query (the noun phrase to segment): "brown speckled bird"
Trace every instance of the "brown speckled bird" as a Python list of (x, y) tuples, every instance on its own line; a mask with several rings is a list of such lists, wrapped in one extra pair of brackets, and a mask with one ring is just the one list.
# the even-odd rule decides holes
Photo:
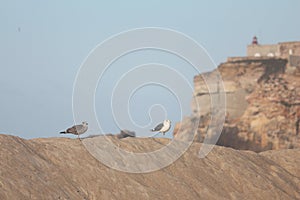
[(60, 132), (60, 134), (72, 134), (77, 135), (79, 140), (80, 140), (79, 134), (80, 135), (84, 133), (88, 130), (88, 123), (86, 122), (81, 122), (83, 123), (79, 125), (75, 125), (69, 128), (65, 131)]

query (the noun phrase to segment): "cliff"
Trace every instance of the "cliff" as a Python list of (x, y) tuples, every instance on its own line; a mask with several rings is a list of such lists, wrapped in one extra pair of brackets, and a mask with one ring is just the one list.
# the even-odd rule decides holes
[[(196, 76), (194, 79), (194, 98), (192, 104), (193, 115), (185, 119), (175, 127), (174, 134), (174, 138), (185, 140), (188, 134), (192, 134), (190, 128), (196, 119), (200, 119), (200, 123), (198, 129), (195, 139), (201, 143), (206, 135), (207, 128), (210, 123), (211, 101), (211, 92), (208, 92), (207, 86), (203, 78), (219, 72), (223, 80), (224, 88), (226, 96), (226, 114), (225, 123), (220, 137), (217, 144), (224, 146), (232, 147), (236, 149), (252, 150), (258, 152), (273, 149), (279, 149), (300, 148), (299, 126), (300, 116), (300, 90), (299, 73), (296, 68), (289, 68), (287, 65), (287, 60), (278, 58), (254, 58), (247, 57), (243, 58), (230, 58), (227, 63), (222, 63), (217, 70)], [(178, 131), (179, 127), (183, 127), (183, 131)], [(197, 108), (197, 102), (200, 107), (199, 111)]]
[[(273, 151), (268, 151), (260, 154), (217, 146), (213, 150), (206, 158), (198, 159), (198, 153), (201, 143), (194, 143), (183, 156), (169, 166), (158, 171), (144, 174), (130, 174), (114, 170), (107, 167), (90, 155), (78, 139), (52, 138), (27, 140), (17, 137), (6, 135), (0, 135), (0, 199), (135, 199), (300, 199), (300, 193), (300, 149)], [(137, 138), (125, 138), (120, 140), (115, 137), (110, 137), (116, 144), (133, 151), (147, 151), (159, 148), (168, 143), (169, 139)]]

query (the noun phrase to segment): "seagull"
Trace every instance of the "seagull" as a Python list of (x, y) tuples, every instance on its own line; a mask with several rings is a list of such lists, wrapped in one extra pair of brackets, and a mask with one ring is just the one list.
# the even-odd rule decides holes
[(60, 134), (68, 134), (68, 133), (72, 134), (77, 135), (79, 140), (80, 140), (79, 134), (80, 135), (84, 133), (88, 130), (88, 123), (86, 122), (81, 122), (83, 123), (79, 125), (75, 125), (69, 128), (65, 131), (60, 132)]
[(171, 121), (167, 119), (165, 120), (161, 123), (156, 126), (155, 128), (151, 129), (152, 132), (156, 132), (163, 133), (164, 136), (165, 134), (165, 133), (169, 131), (171, 127)]
[(125, 129), (123, 131), (122, 129), (120, 133), (116, 135), (118, 139), (122, 139), (128, 137), (135, 137), (136, 135), (134, 131), (130, 131)]

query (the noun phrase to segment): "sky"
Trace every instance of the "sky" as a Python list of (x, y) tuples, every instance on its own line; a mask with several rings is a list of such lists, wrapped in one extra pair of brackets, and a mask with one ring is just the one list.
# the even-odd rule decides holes
[[(74, 123), (72, 107), (73, 86), (80, 67), (89, 54), (97, 45), (113, 35), (132, 29), (147, 27), (158, 27), (170, 29), (183, 33), (192, 38), (205, 49), (215, 65), (225, 62), (227, 57), (234, 56), (245, 56), (247, 47), (255, 34), (261, 44), (271, 44), (287, 41), (300, 41), (300, 1), (296, 0), (277, 1), (265, 0), (240, 1), (236, 0), (218, 1), (214, 0), (206, 1), (158, 1), (60, 1), (56, 0), (46, 1), (29, 0), (23, 1), (10, 0), (6, 1), (0, 0), (0, 104), (0, 133), (16, 135), (25, 138), (52, 137), (61, 137), (58, 133)], [(171, 119), (173, 125), (183, 117), (189, 115), (190, 101), (192, 94), (190, 90), (182, 91), (183, 99), (183, 109), (179, 107), (175, 96), (169, 91), (157, 85), (146, 86), (134, 92), (131, 99), (122, 99), (122, 94), (117, 98), (129, 108), (131, 118), (137, 124), (123, 124), (120, 128), (112, 117), (110, 93), (116, 83), (127, 70), (146, 63), (160, 63), (169, 65), (187, 79), (187, 83), (192, 84), (193, 78), (198, 72), (181, 59), (168, 53), (151, 50), (140, 52), (135, 52), (118, 60), (110, 69), (100, 81), (95, 94), (95, 111), (104, 133), (117, 133), (121, 128), (138, 131), (137, 135), (146, 136), (150, 134), (148, 130), (166, 117)], [(91, 124), (91, 128), (88, 134), (96, 134), (100, 132), (95, 125)], [(214, 65), (202, 66), (201, 72), (212, 70)], [(172, 136), (170, 131), (166, 137)]]

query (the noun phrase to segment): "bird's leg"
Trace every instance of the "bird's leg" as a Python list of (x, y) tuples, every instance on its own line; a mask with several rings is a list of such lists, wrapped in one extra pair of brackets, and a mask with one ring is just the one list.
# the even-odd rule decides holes
[(81, 138), (79, 137), (79, 133), (78, 136), (79, 141), (81, 141)]

